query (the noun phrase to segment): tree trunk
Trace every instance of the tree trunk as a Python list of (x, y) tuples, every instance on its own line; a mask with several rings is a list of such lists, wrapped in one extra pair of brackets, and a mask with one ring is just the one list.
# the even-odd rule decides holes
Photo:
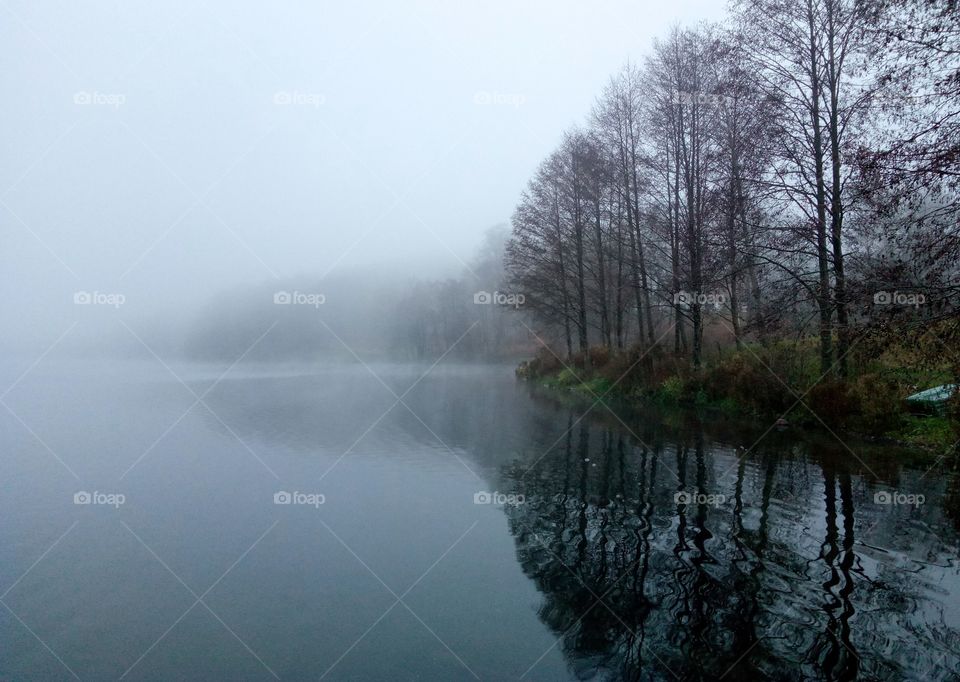
[(826, 231), (826, 204), (824, 176), (824, 157), (822, 143), (822, 127), (820, 117), (821, 84), (813, 0), (807, 0), (807, 16), (809, 32), (810, 67), (810, 94), (811, 108), (810, 113), (813, 137), (816, 195), (816, 232), (819, 275), (819, 284), (817, 294), (817, 303), (819, 311), (820, 360), (822, 374), (828, 372), (832, 365), (832, 317), (829, 266)]
[[(597, 276), (598, 296), (600, 300), (600, 314), (601, 340), (608, 349), (611, 345), (611, 336), (607, 297), (605, 263), (603, 248), (601, 199), (600, 201), (599, 190), (594, 198), (595, 220), (594, 228), (595, 244), (597, 255)], [(599, 181), (596, 186), (599, 188)]]
[(574, 189), (573, 190), (574, 226), (574, 235), (576, 279), (578, 342), (580, 352), (584, 353), (584, 365), (589, 364), (586, 296), (584, 257), (585, 253), (584, 246), (582, 201), (579, 172), (575, 152), (572, 159)]
[(843, 213), (841, 177), (840, 121), (839, 110), (840, 65), (835, 50), (836, 30), (834, 1), (830, 0), (827, 2), (828, 24), (828, 84), (830, 99), (830, 109), (828, 122), (831, 152), (832, 175), (831, 202), (831, 240), (834, 270), (835, 289), (834, 296), (837, 317), (838, 337), (837, 341), (838, 373), (842, 378), (848, 374), (847, 351), (849, 346), (843, 250), (842, 249), (842, 231)]
[(564, 257), (562, 226), (559, 204), (559, 191), (554, 185), (554, 200), (553, 204), (554, 212), (554, 226), (556, 234), (558, 269), (558, 279), (561, 289), (565, 338), (568, 359), (572, 356), (573, 352), (571, 321), (571, 305), (567, 281), (567, 275)]
[(636, 153), (636, 142), (633, 138), (632, 126), (631, 125), (630, 150), (631, 167), (630, 172), (633, 182), (634, 217), (641, 284), (644, 300), (646, 315), (648, 342), (651, 347), (655, 342), (647, 272), (639, 214), (639, 193), (636, 169), (637, 164)]

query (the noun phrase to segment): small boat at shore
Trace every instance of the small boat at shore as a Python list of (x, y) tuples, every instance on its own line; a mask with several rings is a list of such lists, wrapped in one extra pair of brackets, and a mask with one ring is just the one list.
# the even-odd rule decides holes
[(957, 389), (957, 384), (944, 384), (908, 396), (905, 400), (913, 406), (932, 409), (940, 413), (944, 409), (947, 402), (955, 393)]

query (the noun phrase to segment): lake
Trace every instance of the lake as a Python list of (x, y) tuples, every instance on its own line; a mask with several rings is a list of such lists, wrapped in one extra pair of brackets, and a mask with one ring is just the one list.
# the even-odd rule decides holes
[(50, 356), (31, 369), (31, 359), (7, 362), (0, 374), (6, 409), (0, 409), (3, 495), (0, 499), (0, 680), (388, 680), (960, 679), (960, 481), (951, 463), (922, 452), (865, 444), (846, 437), (667, 412), (640, 412), (557, 396), (516, 381), (508, 365), (254, 365), (162, 365), (157, 359), (83, 363)]

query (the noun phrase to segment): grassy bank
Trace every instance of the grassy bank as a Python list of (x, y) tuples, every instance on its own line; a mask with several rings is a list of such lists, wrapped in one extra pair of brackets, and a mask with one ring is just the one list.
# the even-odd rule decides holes
[(872, 438), (903, 442), (945, 452), (960, 438), (960, 407), (956, 396), (943, 413), (920, 414), (910, 410), (903, 398), (915, 392), (952, 381), (952, 373), (947, 366), (922, 367), (911, 366), (910, 349), (890, 347), (879, 353), (850, 354), (849, 379), (842, 381), (832, 376), (822, 378), (815, 340), (762, 344), (748, 344), (740, 349), (717, 349), (697, 371), (691, 368), (688, 358), (676, 357), (657, 347), (644, 355), (638, 348), (617, 352), (598, 347), (563, 361), (547, 351), (517, 367), (518, 376), (556, 390), (577, 392), (589, 398), (604, 396), (636, 404), (653, 404), (679, 406), (724, 414), (774, 420), (781, 418), (796, 427), (841, 430)]

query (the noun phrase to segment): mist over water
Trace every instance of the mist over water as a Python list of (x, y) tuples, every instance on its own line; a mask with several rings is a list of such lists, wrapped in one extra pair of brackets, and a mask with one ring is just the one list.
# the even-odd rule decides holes
[[(954, 679), (960, 667), (960, 484), (955, 466), (925, 451), (747, 418), (620, 402), (610, 391), (641, 359), (630, 345), (652, 315), (628, 266), (626, 232), (602, 245), (597, 201), (597, 265), (566, 234), (540, 233), (542, 205), (523, 197), (544, 158), (574, 138), (585, 150), (597, 140), (568, 136), (620, 69), (644, 63), (653, 40), (673, 27), (723, 19), (727, 8), (715, 1), (574, 3), (294, 2), (279, 6), (210, 2), (43, 3), (0, 0), (0, 121), (0, 316), (0, 680), (385, 680)], [(607, 336), (599, 358), (622, 357), (631, 369), (576, 392), (517, 380), (516, 367), (538, 354), (569, 379), (591, 366), (591, 348), (573, 359), (570, 325), (579, 304), (585, 347)], [(580, 252), (580, 302), (572, 305), (563, 268), (554, 260)], [(665, 321), (675, 306), (654, 301)]]

